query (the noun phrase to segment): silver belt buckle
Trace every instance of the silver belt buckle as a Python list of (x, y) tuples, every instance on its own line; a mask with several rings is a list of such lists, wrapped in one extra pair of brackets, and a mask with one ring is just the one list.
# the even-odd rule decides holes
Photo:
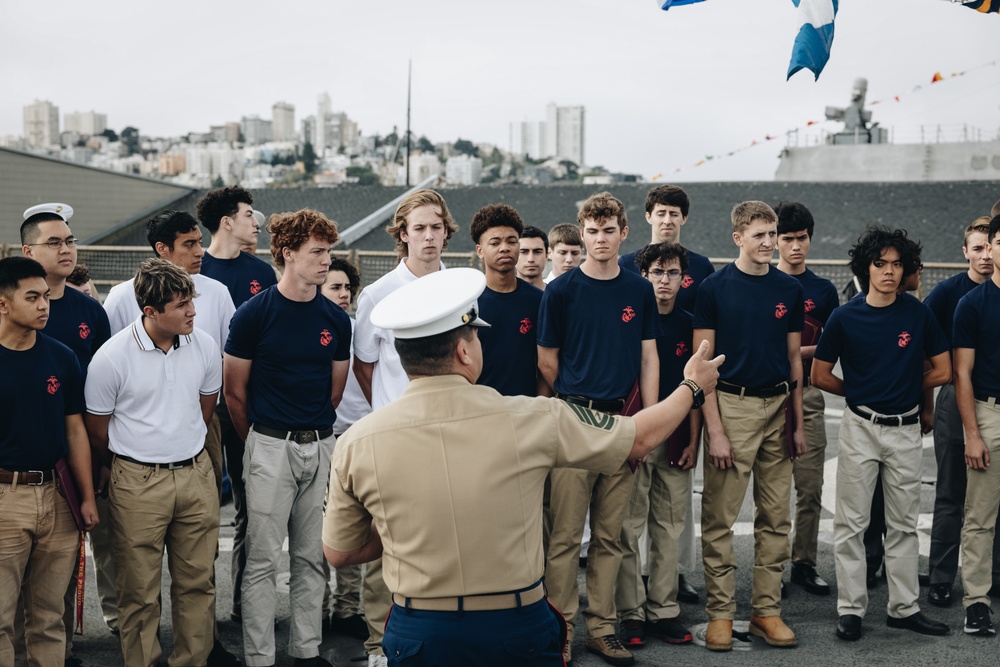
[(26, 485), (31, 486), (41, 486), (44, 482), (44, 471), (38, 470), (30, 470), (26, 472), (29, 475), (33, 473), (37, 473), (39, 477), (39, 481), (35, 483), (30, 482), (25, 482)]
[(187, 462), (171, 462), (165, 465), (166, 468), (171, 471), (180, 469), (186, 466)]

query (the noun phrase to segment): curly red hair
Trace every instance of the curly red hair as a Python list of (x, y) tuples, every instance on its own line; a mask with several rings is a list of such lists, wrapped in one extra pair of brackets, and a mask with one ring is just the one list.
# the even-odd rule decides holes
[(274, 214), (270, 217), (266, 229), (270, 236), (270, 250), (275, 263), (279, 267), (284, 267), (283, 249), (297, 250), (312, 237), (326, 241), (333, 245), (339, 240), (339, 235), (336, 222), (330, 220), (323, 213), (310, 209), (301, 209), (300, 211)]

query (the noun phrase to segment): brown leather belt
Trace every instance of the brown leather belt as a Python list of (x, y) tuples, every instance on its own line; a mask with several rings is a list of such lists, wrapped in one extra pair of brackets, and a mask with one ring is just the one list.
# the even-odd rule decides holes
[(392, 594), (393, 602), (398, 606), (415, 610), (438, 611), (487, 611), (517, 608), (536, 603), (544, 598), (543, 584), (539, 583), (531, 588), (523, 591), (494, 594), (438, 598), (409, 598), (399, 594)]
[(17, 484), (23, 484), (31, 486), (38, 486), (53, 481), (56, 477), (55, 470), (9, 471), (0, 468), (0, 484), (15, 484), (15, 479)]

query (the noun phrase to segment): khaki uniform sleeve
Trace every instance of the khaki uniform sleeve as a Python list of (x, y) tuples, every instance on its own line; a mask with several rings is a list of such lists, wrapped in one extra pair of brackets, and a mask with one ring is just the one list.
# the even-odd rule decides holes
[(630, 452), (635, 438), (635, 423), (630, 417), (615, 416), (570, 404), (558, 399), (552, 399), (552, 414), (555, 421), (558, 437), (555, 466), (580, 468), (611, 475), (620, 468)]
[(324, 518), (322, 539), (324, 544), (335, 551), (346, 552), (357, 550), (371, 539), (371, 516), (352, 491), (349, 484), (350, 476), (348, 468), (349, 457), (344, 455), (347, 451), (346, 443), (337, 443), (331, 465), (328, 494), (324, 509)]

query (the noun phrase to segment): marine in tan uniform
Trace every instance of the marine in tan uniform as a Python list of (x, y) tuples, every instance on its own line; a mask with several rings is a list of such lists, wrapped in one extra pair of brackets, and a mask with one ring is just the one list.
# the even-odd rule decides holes
[(334, 567), (382, 558), (384, 579), (394, 599), (383, 642), (388, 664), (537, 665), (561, 665), (565, 629), (558, 615), (545, 601), (543, 592), (542, 499), (545, 478), (553, 467), (573, 466), (601, 472), (615, 472), (626, 458), (642, 458), (658, 445), (715, 383), (721, 357), (708, 361), (703, 347), (685, 368), (685, 382), (665, 400), (629, 418), (608, 415), (553, 399), (502, 396), (490, 387), (474, 385), (483, 365), (476, 327), (489, 326), (477, 317), (476, 300), (485, 287), (485, 277), (474, 269), (455, 269), (422, 277), (385, 298), (371, 314), (374, 323), (395, 333), (395, 345), (411, 382), (399, 399), (355, 423), (342, 437), (334, 454), (323, 534), (325, 555)]

